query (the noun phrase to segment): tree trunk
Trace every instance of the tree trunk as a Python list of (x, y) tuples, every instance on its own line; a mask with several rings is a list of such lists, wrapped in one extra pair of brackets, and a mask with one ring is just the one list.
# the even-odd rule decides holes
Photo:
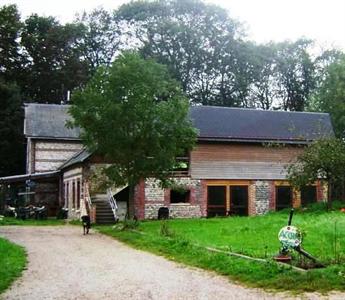
[(135, 202), (134, 204), (135, 196), (135, 184), (129, 184), (129, 196), (127, 204), (127, 213), (128, 219), (132, 219), (136, 217), (135, 214)]

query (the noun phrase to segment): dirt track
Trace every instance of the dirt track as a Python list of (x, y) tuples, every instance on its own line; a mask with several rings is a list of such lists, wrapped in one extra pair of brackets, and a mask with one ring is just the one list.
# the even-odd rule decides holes
[[(160, 257), (141, 251), (135, 250), (108, 237), (95, 233), (85, 236), (81, 235), (81, 228), (70, 226), (56, 226), (52, 227), (0, 227), (0, 235), (5, 237), (18, 244), (25, 246), (28, 252), (29, 263), (27, 269), (6, 293), (0, 296), (1, 299), (131, 299), (263, 299), (281, 299), (283, 295), (272, 295), (256, 289), (250, 289), (231, 283), (227, 279), (209, 272), (183, 266)], [(319, 299), (318, 295), (312, 294), (305, 298)], [(334, 295), (333, 299), (345, 299)]]

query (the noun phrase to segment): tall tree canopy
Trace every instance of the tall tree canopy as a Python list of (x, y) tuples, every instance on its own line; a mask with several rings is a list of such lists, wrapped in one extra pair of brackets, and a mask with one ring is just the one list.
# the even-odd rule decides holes
[(77, 41), (83, 36), (79, 26), (71, 24), (61, 25), (54, 17), (41, 17), (37, 15), (33, 15), (26, 19), (21, 37), (23, 46), (27, 55), (27, 62), (25, 65), (26, 76), (22, 86), (23, 92), (29, 101), (39, 102), (58, 103), (65, 99), (68, 90), (72, 90), (88, 80), (87, 66), (80, 58), (80, 52), (77, 46)]
[(0, 176), (19, 174), (24, 171), (25, 152), (24, 149), (23, 126), (23, 112), (21, 106), (21, 99), (19, 89), (15, 84), (6, 83), (0, 80), (0, 137), (1, 135), (0, 144)]
[(320, 87), (315, 96), (314, 103), (314, 109), (330, 113), (336, 135), (340, 138), (345, 138), (345, 55), (343, 58), (334, 62), (335, 63), (330, 64), (325, 73), (325, 78), (322, 82)]
[(81, 51), (82, 59), (85, 59), (89, 65), (90, 71), (93, 74), (99, 66), (108, 66), (115, 59), (115, 55), (119, 52), (120, 47), (122, 43), (121, 38), (121, 24), (117, 19), (113, 17), (113, 14), (101, 8), (88, 13), (85, 12), (79, 16), (77, 18), (74, 23), (82, 29), (82, 36), (78, 43)]
[(18, 40), (21, 28), (20, 15), (15, 5), (8, 5), (0, 8), (0, 75), (3, 79), (10, 80), (15, 80), (16, 72), (20, 66), (20, 45)]
[(174, 166), (176, 157), (184, 154), (191, 149), (196, 138), (196, 131), (192, 128), (191, 123), (187, 116), (189, 104), (178, 83), (170, 77), (166, 67), (151, 60), (144, 60), (136, 53), (125, 53), (117, 58), (110, 68), (100, 68), (85, 89), (74, 94), (73, 103), (70, 112), (74, 119), (73, 125), (83, 128), (82, 138), (84, 142), (91, 150), (96, 151), (112, 162), (111, 166), (106, 169), (106, 174), (117, 185), (122, 186), (126, 184), (132, 187), (142, 179), (149, 177), (154, 177), (165, 181)]
[(246, 62), (247, 46), (241, 39), (243, 35), (240, 24), (229, 17), (226, 11), (216, 6), (209, 5), (197, 0), (180, 1), (176, 0), (162, 0), (154, 2), (142, 1), (136, 1), (124, 5), (117, 11), (116, 15), (119, 20), (126, 21), (132, 29), (128, 31), (133, 39), (139, 41), (140, 50), (144, 57), (154, 58), (159, 62), (167, 65), (170, 72), (182, 85), (183, 89), (194, 103), (230, 106), (243, 106), (243, 97), (246, 96), (248, 82), (242, 79), (247, 78), (248, 66)]

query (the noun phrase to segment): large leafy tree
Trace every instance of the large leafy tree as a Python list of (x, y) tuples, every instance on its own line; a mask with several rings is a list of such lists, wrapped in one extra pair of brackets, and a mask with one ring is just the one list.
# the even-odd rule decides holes
[(14, 84), (6, 83), (0, 80), (0, 134), (1, 138), (0, 143), (0, 176), (19, 174), (24, 171), (24, 163), (25, 157), (23, 131), (23, 111), (21, 107), (21, 98), (19, 88)]
[[(113, 164), (105, 170), (108, 177), (117, 185), (121, 186), (126, 184), (130, 185), (130, 200), (132, 200), (134, 186), (142, 179), (152, 176), (165, 182), (175, 164), (175, 158), (191, 149), (196, 137), (196, 132), (192, 127), (188, 117), (188, 102), (185, 97), (177, 82), (171, 78), (165, 66), (159, 64), (151, 60), (144, 60), (137, 54), (128, 52), (118, 57), (110, 68), (100, 68), (85, 89), (74, 94), (72, 106), (70, 112), (74, 119), (73, 125), (83, 128), (82, 138), (86, 146), (93, 151), (105, 156)], [(133, 214), (133, 201), (130, 201), (130, 213)]]
[(82, 32), (82, 36), (78, 43), (78, 45), (81, 51), (81, 58), (85, 60), (88, 64), (90, 69), (90, 73), (94, 73), (99, 66), (107, 66), (111, 64), (119, 50), (122, 43), (121, 38), (122, 38), (120, 22), (109, 12), (101, 8), (88, 13), (85, 12), (77, 17), (74, 24), (81, 27)]
[(308, 101), (315, 87), (315, 67), (314, 62), (308, 50), (312, 43), (310, 40), (300, 39), (294, 42), (284, 42), (276, 44), (275, 72), (276, 72), (278, 88), (277, 99), (280, 104), (280, 109), (294, 111), (303, 111), (308, 104)]
[(82, 36), (82, 31), (79, 25), (69, 24), (61, 25), (54, 17), (41, 17), (37, 15), (33, 15), (26, 19), (21, 37), (21, 42), (26, 54), (27, 62), (23, 67), (26, 73), (23, 81), (21, 84), (24, 95), (30, 101), (49, 103), (59, 103), (66, 98), (67, 91), (83, 85), (88, 80), (88, 65), (80, 59), (80, 50), (77, 46), (77, 42)]
[(322, 180), (328, 182), (328, 201), (331, 205), (332, 195), (332, 187), (336, 186), (340, 184), (344, 184), (345, 174), (344, 175), (345, 165), (345, 142), (341, 139), (332, 138), (330, 139), (325, 139), (319, 140), (309, 145), (305, 150), (298, 158), (296, 162), (288, 167), (288, 178), (295, 187), (300, 188), (305, 185), (311, 184), (318, 180)]
[(20, 15), (15, 5), (8, 5), (0, 8), (0, 75), (3, 79), (10, 80), (15, 80), (16, 78), (17, 72), (19, 69), (21, 58), (20, 51), (19, 36), (22, 25), (20, 21)]
[(314, 104), (314, 109), (330, 113), (336, 135), (340, 138), (345, 138), (345, 56), (343, 58), (334, 62), (327, 67), (325, 74), (325, 78), (322, 82), (319, 89), (315, 95)]
[(187, 93), (192, 102), (210, 105), (237, 106), (246, 106), (245, 100), (251, 79), (250, 66), (247, 62), (247, 57), (250, 53), (247, 43), (242, 41), (243, 33), (240, 24), (229, 16), (224, 9), (196, 0), (181, 1), (177, 0), (162, 0), (158, 1), (136, 1), (122, 6), (116, 13), (117, 18), (127, 23), (131, 30), (127, 31), (133, 41), (137, 41), (141, 52), (146, 57), (153, 58), (167, 66), (174, 78), (181, 82), (183, 90)]

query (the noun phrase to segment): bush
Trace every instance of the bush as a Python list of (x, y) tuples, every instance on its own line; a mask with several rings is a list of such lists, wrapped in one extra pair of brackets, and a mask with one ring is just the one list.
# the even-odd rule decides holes
[(173, 237), (175, 236), (175, 232), (171, 229), (167, 221), (162, 221), (160, 227), (160, 233), (162, 236), (169, 237)]

